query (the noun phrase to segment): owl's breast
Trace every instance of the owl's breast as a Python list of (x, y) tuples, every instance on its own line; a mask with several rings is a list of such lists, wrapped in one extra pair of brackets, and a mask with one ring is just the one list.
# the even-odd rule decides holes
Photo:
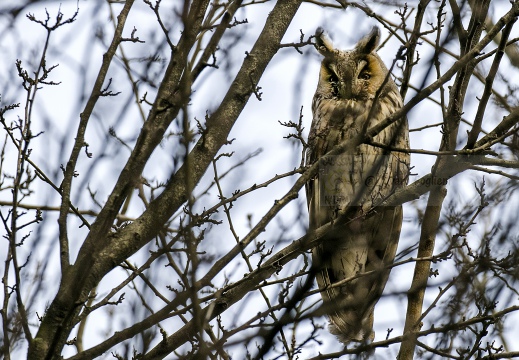
[[(311, 163), (319, 160), (319, 171), (318, 180), (315, 184), (313, 198), (314, 206), (328, 210), (319, 212), (323, 218), (314, 220), (316, 224), (331, 220), (334, 209), (350, 206), (359, 206), (368, 209), (385, 198), (394, 191), (395, 187), (403, 183), (406, 170), (399, 167), (407, 166), (408, 162), (400, 157), (398, 153), (389, 153), (382, 148), (364, 144), (359, 145), (349, 153), (342, 153), (332, 157), (321, 158), (337, 145), (355, 137), (370, 127), (383, 120), (394, 111), (394, 107), (390, 106), (383, 101), (375, 105), (376, 109), (370, 109), (374, 104), (370, 101), (362, 102), (319, 98), (313, 102), (313, 113), (314, 117), (309, 140)], [(391, 144), (403, 147), (407, 147), (407, 136), (394, 138), (398, 125), (394, 124), (378, 134), (374, 140), (386, 144)]]
[(366, 114), (370, 111), (366, 111), (366, 103), (361, 103), (351, 100), (346, 101), (333, 99), (318, 99), (318, 102), (314, 100), (313, 113), (314, 117), (312, 125), (313, 134), (311, 133), (315, 138), (316, 144), (319, 151), (315, 154), (318, 158), (323, 155), (337, 144), (347, 139), (358, 135), (363, 127), (363, 123), (367, 120)]

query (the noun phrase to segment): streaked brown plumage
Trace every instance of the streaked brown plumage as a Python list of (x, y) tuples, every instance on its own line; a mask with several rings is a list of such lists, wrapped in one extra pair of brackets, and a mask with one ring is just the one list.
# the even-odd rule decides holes
[[(402, 222), (402, 206), (377, 208), (374, 215), (365, 216), (370, 209), (406, 183), (409, 170), (409, 153), (389, 151), (362, 143), (352, 154), (343, 154), (333, 157), (331, 162), (322, 162), (319, 167), (319, 174), (307, 184), (307, 197), (311, 229), (315, 229), (335, 219), (339, 211), (347, 209), (350, 216), (344, 230), (335, 230), (328, 234), (321, 245), (313, 250), (313, 260), (317, 280), (330, 320), (330, 331), (338, 336), (342, 342), (373, 340), (373, 309), (381, 295), (391, 271), (384, 267), (394, 261)], [(312, 104), (313, 119), (309, 137), (309, 149), (306, 155), (307, 164), (312, 165), (335, 146), (383, 120), (402, 106), (402, 99), (384, 64), (375, 51), (380, 37), (379, 28), (374, 28), (350, 51), (335, 50), (320, 28), (316, 33), (316, 47), (324, 58), (321, 66), (318, 85)], [(409, 148), (407, 120), (404, 118), (388, 127), (374, 137), (373, 141), (398, 148)], [(373, 274), (360, 277), (343, 285), (330, 288), (330, 284), (373, 270)]]

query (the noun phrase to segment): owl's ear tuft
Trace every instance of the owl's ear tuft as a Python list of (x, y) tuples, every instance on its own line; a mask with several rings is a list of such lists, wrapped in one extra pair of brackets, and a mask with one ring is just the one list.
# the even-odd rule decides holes
[(377, 26), (374, 26), (369, 34), (363, 37), (357, 44), (355, 48), (357, 52), (367, 55), (373, 52), (377, 49), (380, 39), (381, 35), (380, 30)]
[(331, 41), (325, 32), (323, 28), (319, 27), (316, 29), (315, 36), (316, 41), (315, 45), (318, 52), (325, 56), (330, 53), (333, 52), (333, 45)]

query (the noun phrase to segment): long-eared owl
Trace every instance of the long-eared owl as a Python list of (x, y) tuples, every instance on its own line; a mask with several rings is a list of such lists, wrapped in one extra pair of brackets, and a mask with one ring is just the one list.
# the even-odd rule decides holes
[[(317, 89), (312, 102), (313, 119), (309, 136), (306, 163), (311, 165), (319, 161), (319, 173), (306, 185), (310, 229), (316, 229), (325, 224), (340, 218), (344, 226), (334, 227), (313, 251), (313, 263), (317, 281), (330, 322), (330, 331), (345, 343), (352, 341), (370, 341), (374, 339), (373, 324), (374, 307), (381, 296), (389, 276), (390, 266), (394, 260), (402, 223), (402, 207), (377, 207), (378, 204), (407, 182), (409, 170), (409, 141), (407, 120), (404, 116), (374, 136), (370, 144), (384, 144), (377, 146), (362, 143), (353, 150), (323, 159), (324, 155), (337, 145), (345, 142), (388, 117), (403, 105), (401, 96), (386, 67), (376, 52), (380, 37), (380, 30), (376, 27), (358, 42), (352, 51), (337, 51), (320, 27), (316, 32), (316, 48), (324, 58), (321, 65)], [(339, 218), (338, 213), (347, 215)]]

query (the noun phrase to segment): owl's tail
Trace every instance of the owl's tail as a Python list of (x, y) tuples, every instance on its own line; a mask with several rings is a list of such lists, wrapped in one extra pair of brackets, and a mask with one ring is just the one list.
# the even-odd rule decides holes
[(397, 247), (402, 220), (402, 207), (393, 207), (384, 209), (372, 217), (350, 225), (348, 234), (334, 234), (313, 252), (314, 265), (316, 269), (316, 279), (322, 294), (325, 310), (329, 317), (330, 323), (330, 332), (336, 335), (341, 342), (348, 343), (353, 341), (360, 342), (368, 342), (374, 340), (373, 321), (375, 305), (381, 296), (391, 270), (386, 266), (393, 263)]

